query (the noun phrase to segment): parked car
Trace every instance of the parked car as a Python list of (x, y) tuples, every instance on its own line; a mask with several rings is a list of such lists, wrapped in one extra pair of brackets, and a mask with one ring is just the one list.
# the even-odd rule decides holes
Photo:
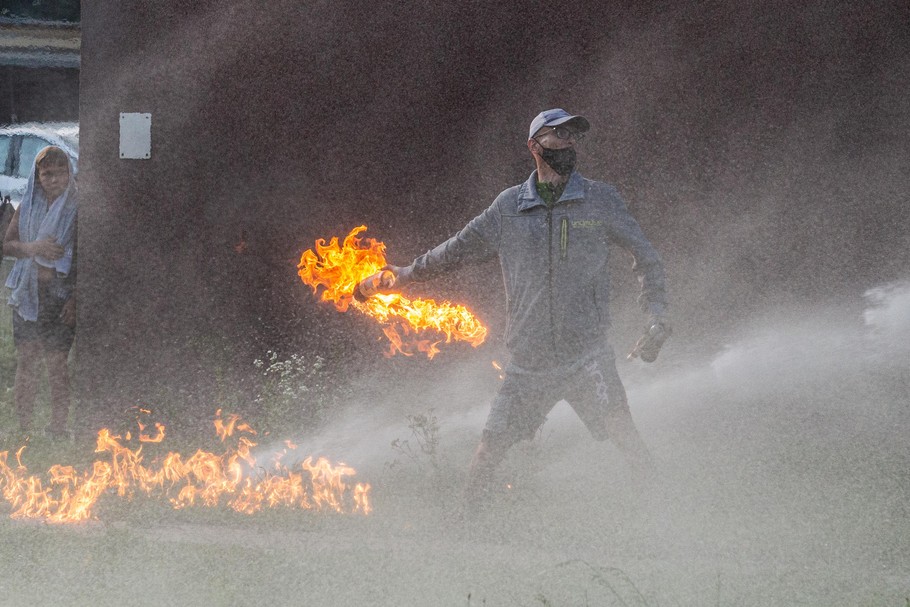
[(78, 123), (69, 122), (59, 123), (27, 123), (4, 126), (0, 126), (0, 200), (9, 196), (13, 206), (17, 207), (22, 196), (37, 153), (46, 146), (53, 145), (60, 147), (69, 155), (73, 163), (74, 170), (78, 170)]

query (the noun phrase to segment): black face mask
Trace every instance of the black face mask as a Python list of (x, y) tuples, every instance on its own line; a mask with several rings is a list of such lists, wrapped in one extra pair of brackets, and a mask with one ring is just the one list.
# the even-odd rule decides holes
[(570, 175), (574, 169), (576, 164), (576, 150), (572, 147), (556, 149), (551, 149), (541, 146), (540, 157), (558, 174), (564, 177)]

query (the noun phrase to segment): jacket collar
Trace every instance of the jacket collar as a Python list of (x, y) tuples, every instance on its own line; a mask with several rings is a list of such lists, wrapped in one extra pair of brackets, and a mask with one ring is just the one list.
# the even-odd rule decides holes
[[(530, 209), (536, 206), (542, 206), (546, 207), (546, 204), (537, 191), (537, 171), (534, 170), (527, 181), (520, 185), (518, 199), (518, 211), (524, 211)], [(560, 198), (556, 203), (557, 205), (566, 200), (580, 199), (584, 198), (584, 183), (583, 178), (577, 171), (573, 171), (568, 180), (565, 188)]]

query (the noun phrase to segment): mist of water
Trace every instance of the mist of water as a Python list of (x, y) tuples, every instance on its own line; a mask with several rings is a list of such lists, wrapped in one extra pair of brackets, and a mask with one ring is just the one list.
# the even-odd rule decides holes
[[(473, 19), (425, 10), (415, 22), (353, 8), (310, 15), (311, 5), (299, 5), (300, 26), (280, 11), (267, 14), (236, 4), (235, 10), (198, 8), (116, 62), (87, 61), (83, 119), (96, 135), (105, 133), (121, 99), (157, 99), (164, 141), (179, 142), (165, 178), (189, 191), (204, 233), (228, 241), (247, 228), (264, 257), (230, 257), (236, 279), (198, 310), (228, 326), (258, 323), (270, 301), (289, 291), (285, 266), (274, 281), (263, 279), (272, 241), (304, 249), (334, 225), (382, 217), (402, 259), (435, 243), (427, 241), (484, 208), (471, 200), (475, 189), (485, 197), (529, 169), (520, 138), (530, 113), (559, 104), (588, 115), (597, 125), (584, 156), (584, 174), (616, 183), (643, 223), (661, 216), (658, 248), (666, 255), (681, 329), (654, 366), (618, 361), (634, 416), (659, 465), (655, 484), (640, 487), (611, 443), (595, 443), (565, 403), (557, 404), (536, 440), (515, 447), (498, 474), (499, 490), (490, 509), (470, 521), (457, 520), (465, 472), (496, 388), (486, 353), (454, 365), (440, 358), (433, 374), (356, 377), (354, 401), (318, 431), (294, 438), (301, 451), (347, 462), (374, 488), (375, 513), (367, 518), (314, 523), (322, 533), (195, 529), (167, 539), (266, 547), (304, 565), (311, 604), (424, 604), (681, 605), (898, 604), (909, 593), (908, 366), (910, 287), (896, 283), (868, 291), (864, 314), (836, 308), (785, 310), (759, 317), (766, 293), (848, 277), (836, 290), (849, 290), (880, 251), (900, 251), (899, 218), (886, 215), (906, 181), (903, 166), (905, 42), (892, 36), (870, 60), (857, 41), (870, 38), (858, 17), (843, 24), (817, 2), (770, 20), (752, 12), (731, 19), (725, 4), (621, 15), (596, 40), (571, 30), (563, 41), (543, 22), (525, 53), (496, 52), (483, 39), (523, 43), (507, 18)], [(124, 205), (118, 201), (156, 190), (163, 175), (99, 172), (90, 194), (117, 203), (94, 211), (98, 268), (142, 250), (150, 311), (145, 314), (117, 299), (86, 308), (100, 327), (160, 324), (158, 295), (212, 283), (207, 257), (187, 245), (184, 260), (156, 226), (160, 202)], [(101, 7), (88, 20), (87, 51), (119, 55), (97, 30), (137, 16)], [(687, 312), (700, 328), (714, 322), (718, 306), (738, 332), (691, 344), (685, 330)], [(208, 145), (225, 155), (219, 166), (250, 168), (201, 180), (199, 158)], [(408, 415), (429, 415), (438, 420), (438, 443), (429, 448), (409, 426)], [(307, 330), (335, 338), (307, 299)], [(577, 72), (565, 71), (565, 42), (579, 46)], [(417, 63), (422, 78), (408, 70), (428, 47), (442, 60)], [(106, 349), (131, 367), (146, 368), (120, 347)], [(382, 55), (380, 48), (394, 49), (383, 59), (362, 64), (349, 57)], [(155, 360), (170, 361), (143, 340), (133, 340)], [(438, 172), (404, 161), (413, 157), (440, 164)], [(525, 62), (508, 72), (500, 61), (517, 55)], [(291, 90), (313, 92), (306, 111)], [(143, 84), (166, 82), (157, 98)], [(899, 253), (888, 257), (887, 268), (902, 267)], [(258, 453), (266, 463), (280, 443)], [(198, 136), (199, 149), (186, 142), (185, 132)], [(718, 23), (698, 23), (707, 9)], [(124, 227), (140, 240), (120, 239)], [(411, 46), (422, 35), (434, 44)], [(386, 132), (402, 132), (391, 146)]]
[[(374, 483), (376, 511), (368, 529), (357, 527), (372, 554), (391, 549), (397, 556), (382, 565), (403, 584), (387, 604), (399, 604), (423, 595), (445, 601), (469, 592), (494, 604), (530, 604), (541, 597), (555, 604), (855, 604), (887, 597), (898, 601), (906, 589), (910, 451), (905, 439), (910, 431), (910, 284), (897, 283), (868, 290), (862, 315), (835, 310), (803, 310), (746, 328), (719, 352), (680, 356), (671, 341), (660, 362), (652, 366), (619, 361), (634, 415), (659, 464), (659, 479), (651, 487), (638, 486), (613, 445), (593, 442), (566, 403), (557, 404), (536, 440), (515, 447), (499, 473), (500, 490), (490, 509), (471, 521), (457, 520), (465, 471), (496, 387), (471, 380), (485, 375), (486, 360), (452, 369), (448, 380), (391, 385), (371, 378), (371, 397), (314, 436), (301, 437), (300, 444), (355, 465), (361, 479)], [(421, 452), (405, 415), (430, 412), (437, 416), (439, 444), (433, 457)], [(414, 459), (390, 445), (395, 438), (410, 440)], [(360, 573), (369, 564), (345, 562), (340, 555), (338, 565)]]

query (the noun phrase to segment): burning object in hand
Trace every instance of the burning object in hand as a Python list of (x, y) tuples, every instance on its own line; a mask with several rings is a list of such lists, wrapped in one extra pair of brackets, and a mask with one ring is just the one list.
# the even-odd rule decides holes
[[(399, 353), (411, 356), (414, 352), (424, 352), (430, 359), (439, 352), (439, 344), (455, 341), (465, 341), (476, 347), (485, 341), (487, 329), (466, 307), (445, 302), (438, 303), (431, 299), (409, 299), (398, 293), (383, 293), (383, 289), (394, 288), (383, 271), (387, 264), (384, 243), (357, 235), (367, 230), (366, 226), (359, 226), (351, 231), (341, 243), (335, 236), (327, 244), (322, 238), (317, 241), (314, 248), (304, 252), (298, 267), (298, 273), (302, 281), (318, 293), (321, 301), (332, 303), (338, 311), (345, 312), (351, 307), (377, 321), (390, 342), (389, 356)], [(367, 290), (357, 287), (371, 276), (374, 283), (366, 281)]]

